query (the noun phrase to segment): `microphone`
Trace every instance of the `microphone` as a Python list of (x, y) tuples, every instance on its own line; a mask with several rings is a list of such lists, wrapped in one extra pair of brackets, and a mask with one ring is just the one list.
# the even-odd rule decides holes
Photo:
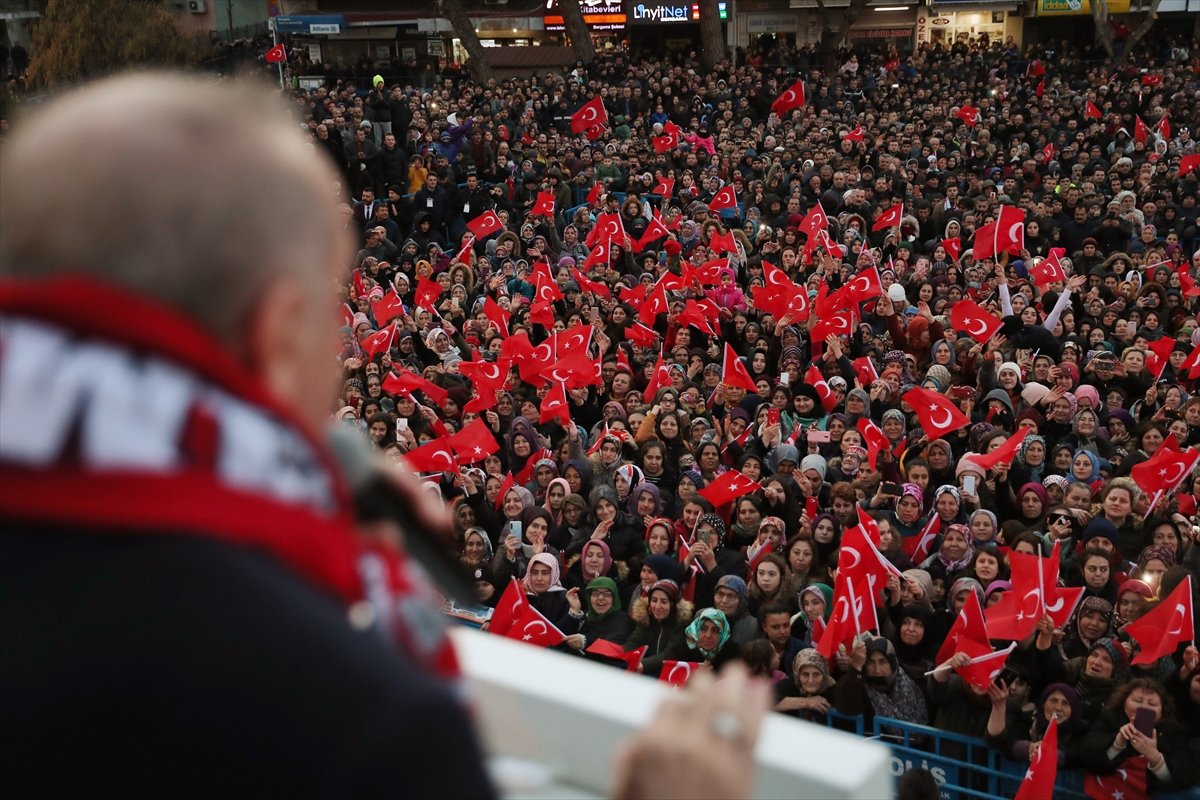
[(328, 430), (327, 441), (351, 489), (356, 517), (361, 523), (385, 520), (396, 523), (404, 535), (404, 550), (423, 567), (438, 590), (451, 599), (472, 604), (476, 602), (467, 571), (439, 535), (415, 510), (415, 499), (382, 469), (369, 445), (360, 434), (342, 426), (334, 426)]

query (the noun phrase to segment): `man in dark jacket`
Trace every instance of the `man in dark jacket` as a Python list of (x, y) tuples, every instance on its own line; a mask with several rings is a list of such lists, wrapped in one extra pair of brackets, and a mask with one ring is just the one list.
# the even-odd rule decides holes
[[(7, 281), (0, 296), (0, 395), (0, 618), (5, 654), (0, 660), (0, 793), (10, 797), (492, 797), (477, 742), (459, 700), (452, 652), (432, 610), (423, 612), (417, 581), (402, 555), (356, 536), (347, 491), (320, 436), (335, 388), (320, 354), (327, 351), (331, 267), (342, 263), (351, 246), (328, 190), (334, 171), (298, 138), (284, 108), (256, 92), (172, 76), (137, 76), (94, 85), (28, 119), (5, 147), (0, 260)], [(70, 237), (52, 232), (29, 180), (80, 197), (56, 208), (73, 221)], [(178, 224), (176, 203), (144, 201), (164, 174), (189, 205), (187, 225)], [(391, 599), (377, 608), (366, 601), (369, 563), (389, 577), (371, 587)], [(37, 388), (61, 366), (82, 379), (48, 393)], [(269, 212), (246, 202), (246, 185), (272, 198)], [(102, 146), (105, 159), (82, 161), (84, 139)], [(78, 111), (90, 119), (87, 131), (70, 122)], [(99, 205), (81, 199), (95, 192), (110, 199)], [(49, 393), (65, 402), (47, 410)]]

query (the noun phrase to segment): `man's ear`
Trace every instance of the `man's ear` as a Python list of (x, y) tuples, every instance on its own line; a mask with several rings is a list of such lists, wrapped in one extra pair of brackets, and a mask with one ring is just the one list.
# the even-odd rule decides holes
[(280, 398), (300, 398), (304, 390), (303, 367), (305, 356), (302, 350), (305, 337), (297, 335), (296, 326), (303, 323), (306, 308), (305, 297), (301, 286), (295, 281), (277, 280), (270, 283), (261, 294), (247, 321), (243, 343), (243, 359), (252, 370), (261, 376), (273, 394)]

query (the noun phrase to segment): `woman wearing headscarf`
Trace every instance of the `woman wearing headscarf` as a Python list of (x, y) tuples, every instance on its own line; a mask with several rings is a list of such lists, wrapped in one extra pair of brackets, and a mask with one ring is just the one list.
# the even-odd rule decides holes
[(833, 708), (835, 682), (829, 672), (828, 661), (813, 647), (798, 651), (793, 661), (792, 680), (784, 680), (776, 684), (776, 703), (773, 710), (794, 716), (807, 721), (825, 724), (828, 712)]
[(614, 561), (627, 561), (637, 554), (642, 545), (643, 538), (635, 524), (626, 513), (621, 510), (615, 489), (606, 485), (599, 485), (592, 490), (590, 501), (590, 526), (585, 527), (586, 538), (576, 537), (567, 548), (566, 555), (570, 556), (581, 551), (585, 543), (590, 540), (602, 540), (606, 542)]
[(522, 584), (529, 604), (567, 635), (577, 633), (585, 617), (582, 606), (579, 588), (568, 590), (560, 583), (560, 567), (557, 557), (547, 553), (538, 553), (530, 559)]
[(1083, 720), (1080, 697), (1074, 688), (1064, 683), (1051, 683), (1043, 689), (1031, 714), (1012, 701), (993, 709), (993, 715), (989, 719), (985, 741), (1008, 757), (1023, 763), (1029, 763), (1036, 758), (1038, 747), (1052, 719), (1057, 719), (1058, 765), (1059, 769), (1076, 769), (1081, 766), (1082, 744), (1088, 730)]
[(833, 588), (825, 583), (813, 583), (801, 590), (798, 596), (800, 611), (791, 618), (792, 636), (803, 641), (817, 641), (829, 618), (833, 607)]
[(593, 579), (588, 583), (584, 591), (587, 608), (586, 617), (580, 628), (580, 633), (584, 634), (587, 644), (602, 639), (623, 646), (633, 629), (634, 622), (623, 610), (620, 599), (620, 594), (616, 582), (608, 577), (602, 576)]
[(941, 643), (936, 637), (934, 630), (934, 616), (931, 609), (920, 603), (894, 605), (890, 611), (895, 629), (891, 636), (898, 663), (915, 680), (921, 680), (926, 672), (932, 668), (934, 658)]
[(896, 502), (895, 509), (889, 512), (891, 516), (889, 522), (902, 540), (918, 535), (923, 527), (923, 521), (924, 501), (921, 487), (912, 483), (906, 483), (901, 485), (901, 494)]
[(1047, 450), (1045, 437), (1031, 433), (1021, 442), (1009, 473), (1009, 480), (1012, 484), (1021, 485), (1032, 481), (1041, 482), (1045, 474)]
[(648, 647), (642, 659), (642, 670), (644, 674), (654, 677), (658, 676), (668, 652), (676, 649), (683, 640), (685, 629), (692, 617), (693, 607), (691, 603), (681, 599), (678, 585), (672, 580), (659, 580), (650, 589), (647, 596), (634, 601), (630, 614), (636, 626), (624, 645), (626, 652), (631, 652), (643, 646)]
[(471, 576), (477, 599), (481, 602), (491, 605), (498, 599), (497, 585), (491, 563), (493, 556), (491, 540), (486, 531), (478, 527), (471, 527), (464, 533), (463, 548), (460, 560)]
[(707, 608), (698, 612), (685, 628), (682, 642), (676, 642), (669, 649), (665, 660), (672, 660), (707, 665), (717, 670), (730, 661), (739, 658), (740, 646), (732, 641), (730, 624), (724, 613), (715, 608)]
[(949, 577), (969, 568), (974, 551), (974, 547), (969, 528), (963, 524), (954, 522), (943, 526), (939, 548), (921, 566), (926, 569), (935, 563), (939, 564)]
[(512, 527), (507, 530), (492, 560), (492, 566), (498, 585), (503, 585), (512, 577), (522, 578), (527, 575), (528, 566), (534, 556), (540, 554), (549, 554), (561, 565), (561, 553), (547, 542), (550, 530), (550, 516), (543, 508), (532, 505), (522, 510), (519, 520), (521, 533), (518, 535)]
[[(854, 644), (848, 655), (850, 667), (835, 686), (836, 708), (843, 714), (863, 716), (869, 725), (875, 714), (919, 725), (929, 724), (929, 709), (921, 688), (899, 665), (894, 648), (888, 639), (866, 634)], [(897, 733), (885, 727), (884, 733)]]
[(618, 571), (609, 551), (607, 543), (601, 540), (590, 540), (584, 544), (580, 556), (571, 563), (564, 578), (564, 585), (568, 588), (584, 588), (594, 579), (600, 577), (607, 577), (618, 581)]
[(713, 597), (718, 580), (726, 575), (744, 576), (746, 571), (746, 560), (744, 554), (725, 547), (727, 535), (724, 521), (718, 514), (702, 514), (697, 521), (695, 538), (684, 561), (684, 569), (690, 569), (693, 561), (699, 562), (703, 571), (696, 575), (694, 599), (698, 607), (709, 607), (713, 605)]

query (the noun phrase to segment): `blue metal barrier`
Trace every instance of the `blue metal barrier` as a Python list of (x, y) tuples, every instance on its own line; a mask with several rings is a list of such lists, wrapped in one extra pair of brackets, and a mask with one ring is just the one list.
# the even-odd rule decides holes
[[(845, 715), (831, 709), (826, 716), (826, 726), (876, 738), (888, 745), (893, 751), (893, 773), (898, 777), (911, 768), (926, 768), (932, 773), (941, 790), (944, 800), (1009, 800), (1014, 797), (1028, 769), (1028, 764), (1004, 758), (981, 739), (945, 732), (934, 728), (876, 715), (869, 727), (865, 725), (862, 717)], [(1053, 800), (1089, 800), (1083, 789), (1084, 771), (1059, 769)], [(1156, 792), (1153, 800), (1200, 800), (1200, 788), (1176, 792)]]

